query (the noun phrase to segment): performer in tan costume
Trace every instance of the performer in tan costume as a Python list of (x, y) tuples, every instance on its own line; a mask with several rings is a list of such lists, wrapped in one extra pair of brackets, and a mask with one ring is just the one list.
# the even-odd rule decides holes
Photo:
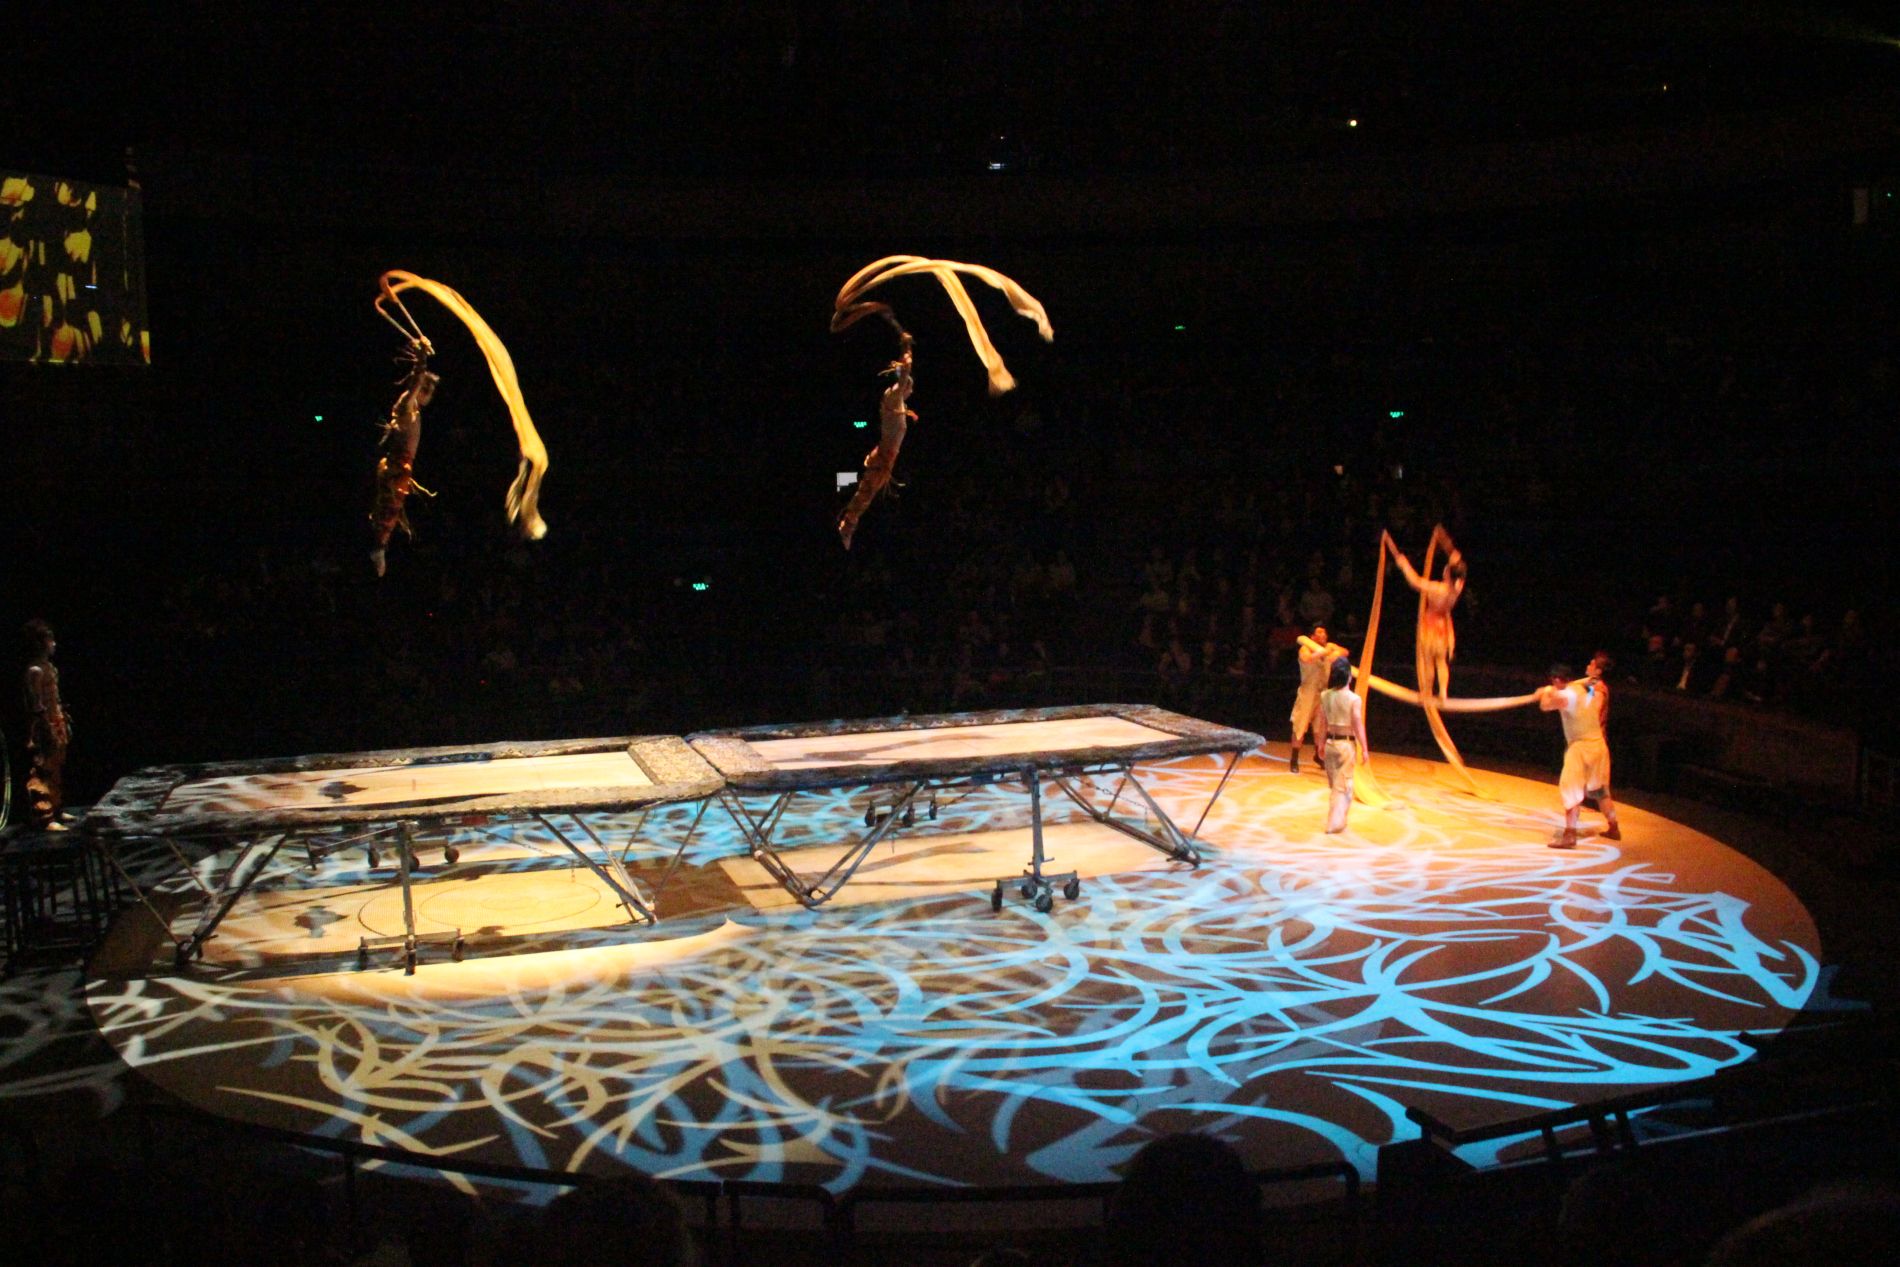
[(1608, 665), (1608, 657), (1600, 652), (1591, 661), (1582, 680), (1571, 681), (1568, 666), (1556, 665), (1550, 671), (1551, 682), (1538, 693), (1540, 710), (1559, 712), (1567, 745), (1558, 787), (1565, 812), (1565, 825), (1560, 835), (1549, 844), (1553, 848), (1573, 848), (1577, 843), (1580, 806), (1592, 799), (1608, 821), (1602, 836), (1609, 840), (1621, 840), (1620, 825), (1610, 789), (1611, 757), (1604, 734), (1609, 702), (1609, 687), (1601, 678)]
[(1324, 761), (1322, 729), (1315, 723), (1321, 694), (1327, 685), (1330, 666), (1347, 655), (1347, 648), (1328, 641), (1326, 626), (1316, 624), (1309, 635), (1301, 635), (1298, 639), (1300, 682), (1291, 713), (1292, 732), (1290, 746), (1289, 773), (1300, 772), (1300, 748), (1309, 730), (1312, 734), (1316, 761)]
[(37, 830), (58, 831), (67, 829), (61, 814), (63, 803), (63, 768), (71, 738), (71, 716), (64, 707), (60, 692), (58, 671), (51, 661), (57, 646), (53, 629), (42, 620), (32, 620), (24, 627), (31, 659), (24, 672), (23, 691), (28, 724), (26, 745), (30, 766), (26, 784), (29, 823)]
[(865, 457), (862, 476), (836, 526), (843, 544), (849, 550), (859, 520), (884, 489), (894, 482), (894, 467), (910, 422), (917, 415), (906, 406), (914, 388), (912, 373), (914, 341), (908, 332), (900, 332), (901, 356), (884, 371), (894, 376), (894, 382), (882, 393), (879, 404), (880, 434), (878, 443)]
[[(1421, 693), (1432, 692), (1441, 700), (1448, 696), (1449, 666), (1455, 652), (1455, 633), (1452, 612), (1464, 589), (1467, 571), (1462, 555), (1442, 528), (1434, 529), (1434, 545), (1441, 540), (1448, 548), (1446, 571), (1442, 579), (1423, 578), (1396, 545), (1387, 531), (1381, 540), (1409, 584), (1422, 598), (1416, 638), (1420, 673), (1419, 689)], [(1433, 681), (1426, 681), (1425, 669), (1430, 671)]]
[(1326, 833), (1336, 834), (1345, 830), (1352, 801), (1354, 769), (1367, 761), (1369, 745), (1364, 724), (1363, 700), (1351, 689), (1352, 666), (1344, 656), (1330, 660), (1328, 688), (1321, 693), (1319, 708), (1321, 729), (1325, 732), (1324, 765), (1329, 787), (1329, 808)]

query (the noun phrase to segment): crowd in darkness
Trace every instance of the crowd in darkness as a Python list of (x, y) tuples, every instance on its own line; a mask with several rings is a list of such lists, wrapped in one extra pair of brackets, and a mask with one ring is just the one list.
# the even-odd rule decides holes
[[(1317, 623), (1354, 651), (1364, 635), (1382, 529), (1418, 562), (1434, 525), (1444, 524), (1470, 557), (1473, 578), (1458, 612), (1461, 659), (1534, 668), (1608, 645), (1619, 652), (1621, 677), (1667, 690), (1828, 716), (1885, 669), (1858, 594), (1804, 591), (1800, 607), (1770, 586), (1713, 604), (1662, 597), (1636, 621), (1628, 611), (1642, 581), (1611, 568), (1578, 575), (1551, 561), (1614, 518), (1584, 520), (1575, 488), (1529, 460), (1544, 410), (1559, 433), (1593, 423), (1539, 363), (1519, 367), (1534, 391), (1503, 380), (1464, 400), (1440, 393), (1432, 408), (1459, 416), (1425, 444), (1390, 414), (1306, 429), (1297, 420), (1343, 412), (1333, 395), (1368, 369), (1336, 359), (1259, 384), (1207, 375), (1195, 361), (1074, 376), (968, 419), (929, 395), (899, 471), (902, 489), (872, 510), (852, 552), (838, 547), (823, 500), (720, 511), (714, 550), (696, 555), (694, 469), (650, 479), (644, 520), (618, 519), (611, 491), (576, 476), (549, 484), (550, 539), (523, 544), (475, 497), (416, 503), (417, 541), (392, 550), (390, 576), (375, 583), (353, 537), (310, 545), (246, 544), (236, 560), (173, 577), (158, 604), (163, 629), (137, 671), (208, 707), (156, 717), (179, 760), (267, 751), (746, 724), (775, 720), (1076, 702), (1079, 693), (1147, 699), (1278, 733), (1293, 681), (1293, 639)], [(1389, 577), (1381, 644), (1387, 665), (1410, 663), (1411, 594)], [(610, 377), (567, 381), (566, 419), (609, 412)], [(481, 481), (449, 465), (452, 439), (424, 447), (424, 482)], [(1680, 346), (1652, 364), (1658, 388), (1706, 368)], [(782, 478), (793, 457), (768, 454), (730, 480)], [(1195, 426), (1245, 409), (1253, 427)], [(1459, 439), (1465, 426), (1504, 440), (1485, 446)], [(1723, 408), (1756, 407), (1729, 384)], [(228, 707), (231, 699), (274, 701), (268, 709)]]

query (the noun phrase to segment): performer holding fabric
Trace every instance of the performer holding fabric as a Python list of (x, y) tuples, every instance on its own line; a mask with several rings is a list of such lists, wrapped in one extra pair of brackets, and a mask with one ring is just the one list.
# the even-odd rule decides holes
[(395, 529), (400, 528), (406, 536), (414, 537), (405, 510), (406, 499), (412, 490), (432, 497), (433, 493), (417, 484), (412, 471), (419, 446), (422, 408), (431, 402), (439, 377), (427, 368), (432, 349), (426, 339), (412, 340), (403, 354), (411, 369), (402, 381), (403, 388), (383, 429), (375, 475), (375, 495), (370, 517), (375, 542), (369, 555), (378, 578), (386, 573), (386, 548)]
[(914, 390), (912, 372), (914, 340), (910, 334), (900, 330), (901, 356), (884, 371), (894, 376), (894, 383), (881, 395), (879, 407), (880, 434), (878, 443), (865, 458), (863, 475), (836, 526), (843, 544), (849, 550), (858, 521), (885, 488), (893, 483), (895, 463), (910, 421), (917, 417), (905, 404)]
[(1621, 840), (1620, 826), (1610, 788), (1611, 759), (1604, 733), (1608, 710), (1609, 689), (1602, 676), (1609, 666), (1609, 657), (1600, 652), (1592, 658), (1583, 680), (1571, 681), (1569, 667), (1555, 664), (1550, 671), (1550, 684), (1538, 692), (1540, 710), (1559, 712), (1567, 745), (1558, 787), (1565, 812), (1565, 825), (1560, 835), (1549, 844), (1553, 848), (1572, 848), (1577, 844), (1580, 807), (1587, 801), (1593, 802), (1608, 822), (1602, 836), (1609, 840)]
[(28, 621), (24, 631), (30, 658), (24, 674), (24, 700), (27, 717), (26, 747), (30, 765), (26, 786), (29, 824), (38, 831), (61, 831), (67, 828), (61, 817), (63, 802), (63, 768), (71, 738), (71, 718), (61, 699), (58, 671), (51, 661), (57, 646), (53, 630), (43, 620)]
[(1300, 770), (1300, 748), (1309, 730), (1312, 734), (1316, 761), (1324, 762), (1322, 729), (1315, 721), (1321, 695), (1328, 682), (1330, 667), (1348, 654), (1347, 648), (1328, 641), (1326, 626), (1315, 624), (1310, 635), (1300, 635), (1297, 640), (1300, 675), (1300, 682), (1291, 713), (1292, 729), (1290, 747), (1289, 772), (1297, 774)]
[[(1428, 547), (1426, 567), (1429, 571), (1432, 548), (1442, 541), (1448, 551), (1444, 578), (1434, 579), (1421, 575), (1398, 548), (1388, 532), (1382, 533), (1382, 544), (1397, 564), (1409, 584), (1422, 597), (1416, 638), (1420, 674), (1419, 689), (1421, 693), (1435, 693), (1440, 701), (1448, 695), (1449, 665), (1455, 653), (1455, 633), (1451, 614), (1464, 589), (1467, 572), (1463, 557), (1441, 525), (1434, 529), (1432, 547)], [(1426, 680), (1427, 668), (1433, 679), (1432, 683)]]
[(1327, 688), (1320, 695), (1320, 728), (1325, 731), (1324, 763), (1329, 789), (1329, 810), (1325, 832), (1334, 835), (1345, 830), (1353, 796), (1354, 767), (1367, 763), (1369, 746), (1364, 723), (1363, 699), (1351, 689), (1353, 671), (1350, 662), (1342, 656), (1331, 659)]

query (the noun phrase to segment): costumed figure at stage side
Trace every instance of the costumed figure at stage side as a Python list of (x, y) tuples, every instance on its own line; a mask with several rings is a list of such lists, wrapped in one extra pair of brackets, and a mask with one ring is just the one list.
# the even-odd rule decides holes
[(1621, 840), (1620, 826), (1610, 787), (1611, 759), (1605, 735), (1609, 704), (1609, 686), (1602, 678), (1612, 662), (1600, 651), (1592, 659), (1582, 680), (1571, 681), (1569, 667), (1555, 664), (1550, 671), (1550, 683), (1537, 693), (1540, 710), (1558, 712), (1567, 744), (1558, 786), (1566, 817), (1562, 831), (1549, 845), (1553, 848), (1572, 848), (1577, 844), (1580, 807), (1591, 802), (1603, 815), (1608, 823), (1601, 835), (1607, 840)]
[(520, 459), (517, 472), (505, 498), (506, 516), (525, 540), (540, 540), (548, 527), (539, 512), (539, 492), (549, 466), (548, 454), (525, 403), (511, 355), (487, 322), (457, 291), (443, 284), (401, 269), (383, 273), (373, 307), (405, 340), (399, 360), (407, 365), (401, 392), (383, 429), (376, 472), (376, 492), (370, 518), (375, 540), (370, 558), (379, 577), (385, 573), (387, 543), (397, 527), (412, 536), (404, 507), (411, 491), (433, 496), (414, 481), (413, 466), (420, 438), (421, 409), (430, 402), (439, 378), (427, 368), (434, 348), (400, 298), (401, 292), (420, 289), (456, 316), (475, 338), (509, 414), (517, 439)]
[(859, 519), (887, 487), (903, 487), (894, 477), (894, 468), (910, 421), (915, 420), (916, 414), (906, 406), (914, 387), (912, 371), (914, 339), (899, 326), (901, 356), (884, 371), (895, 379), (881, 396), (879, 406), (879, 440), (863, 461), (863, 471), (853, 495), (839, 518), (837, 529), (844, 547), (849, 550)]
[(24, 630), (29, 660), (24, 674), (23, 691), (27, 722), (26, 749), (30, 764), (27, 780), (28, 822), (34, 830), (63, 832), (63, 770), (72, 736), (72, 719), (61, 698), (58, 669), (51, 662), (57, 646), (53, 629), (42, 620), (29, 621)]
[(1365, 729), (1363, 700), (1352, 688), (1353, 669), (1348, 659), (1342, 656), (1330, 660), (1327, 688), (1320, 695), (1319, 726), (1324, 732), (1324, 766), (1329, 788), (1329, 807), (1325, 832), (1335, 834), (1345, 831), (1352, 801), (1355, 768), (1367, 762), (1369, 745)]
[(878, 260), (852, 274), (836, 297), (829, 329), (837, 334), (869, 315), (881, 316), (899, 336), (899, 356), (884, 372), (896, 378), (880, 399), (880, 440), (865, 460), (864, 472), (836, 525), (841, 541), (849, 550), (860, 518), (885, 488), (893, 484), (893, 469), (909, 423), (917, 418), (905, 405), (911, 393), (914, 340), (896, 318), (889, 304), (864, 297), (869, 291), (893, 279), (913, 275), (935, 276), (962, 317), (973, 348), (987, 369), (989, 394), (996, 396), (1012, 390), (1016, 384), (991, 341), (959, 274), (971, 275), (1003, 292), (1015, 312), (1034, 321), (1043, 340), (1053, 340), (1053, 332), (1042, 305), (1010, 278), (984, 266), (899, 254)]
[(1300, 773), (1300, 749), (1310, 729), (1317, 763), (1324, 761), (1323, 728), (1316, 720), (1321, 693), (1327, 688), (1331, 666), (1348, 655), (1347, 648), (1329, 641), (1325, 625), (1315, 625), (1309, 634), (1298, 637), (1299, 685), (1292, 708), (1289, 773)]
[(1448, 549), (1446, 569), (1442, 578), (1434, 579), (1417, 572), (1387, 532), (1382, 534), (1382, 544), (1397, 564), (1411, 588), (1420, 594), (1420, 610), (1416, 635), (1420, 694), (1432, 693), (1441, 701), (1448, 697), (1450, 663), (1455, 653), (1455, 635), (1452, 612), (1464, 590), (1467, 570), (1461, 553), (1441, 526), (1434, 528), (1432, 542), (1427, 554), (1427, 570), (1435, 547), (1441, 543)]
[(378, 578), (386, 572), (386, 550), (393, 532), (399, 527), (407, 538), (414, 536), (405, 510), (409, 493), (434, 494), (416, 482), (413, 471), (420, 440), (422, 409), (431, 402), (440, 377), (427, 368), (433, 349), (425, 338), (411, 338), (401, 358), (410, 367), (401, 382), (402, 389), (383, 428), (378, 448), (374, 500), (369, 516), (374, 543), (369, 556)]

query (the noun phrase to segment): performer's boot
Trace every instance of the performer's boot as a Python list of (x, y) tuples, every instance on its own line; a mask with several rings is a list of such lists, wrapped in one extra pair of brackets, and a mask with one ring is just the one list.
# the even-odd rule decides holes
[(1576, 847), (1578, 837), (1575, 829), (1566, 827), (1558, 836), (1549, 843), (1548, 847), (1555, 849), (1571, 849)]
[(1289, 773), (1294, 774), (1300, 773), (1300, 745), (1296, 742), (1290, 750)]
[(1615, 819), (1610, 819), (1606, 828), (1601, 834), (1603, 839), (1619, 842), (1622, 838), (1619, 822)]

